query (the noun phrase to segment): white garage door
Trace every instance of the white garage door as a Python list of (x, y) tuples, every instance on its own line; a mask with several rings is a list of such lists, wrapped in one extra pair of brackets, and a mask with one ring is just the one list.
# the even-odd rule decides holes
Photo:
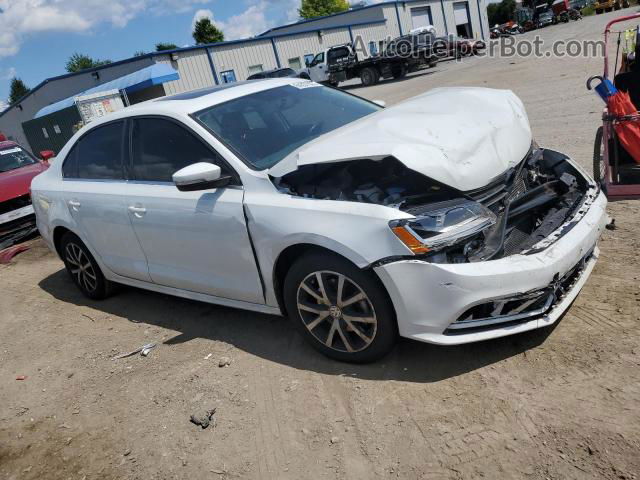
[(468, 14), (467, 2), (458, 2), (453, 4), (454, 9), (455, 25), (462, 25), (466, 24), (470, 22)]
[(430, 7), (420, 7), (411, 9), (412, 27), (414, 29), (427, 26), (432, 25), (431, 20), (431, 16)]

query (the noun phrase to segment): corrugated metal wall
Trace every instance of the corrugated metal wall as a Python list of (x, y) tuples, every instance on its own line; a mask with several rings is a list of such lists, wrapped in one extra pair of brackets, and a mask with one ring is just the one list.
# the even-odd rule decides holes
[[(357, 48), (364, 47), (366, 54), (363, 56), (367, 57), (371, 54), (369, 44), (371, 42), (375, 42), (376, 44), (377, 51), (380, 52), (380, 47), (379, 42), (386, 40), (388, 35), (392, 38), (396, 36), (389, 32), (386, 24), (377, 24), (379, 25), (360, 26), (352, 28), (352, 32)], [(363, 45), (358, 45), (359, 37), (362, 41)]]
[(383, 10), (384, 16), (386, 20), (386, 24), (387, 30), (392, 37), (396, 37), (400, 35), (400, 32), (398, 22), (398, 17), (396, 14), (396, 9), (394, 5), (384, 5)]
[(307, 33), (305, 34), (293, 35), (274, 39), (278, 52), (283, 67), (288, 66), (288, 60), (292, 58), (299, 58), (301, 66), (305, 65), (304, 60), (304, 56), (309, 54), (314, 55), (319, 52), (322, 48), (317, 34), (312, 35), (312, 34)]
[(177, 52), (178, 61), (172, 61), (170, 55), (155, 56), (156, 63), (161, 63), (166, 64), (178, 70), (180, 78), (174, 81), (164, 83), (165, 90), (168, 95), (207, 87), (215, 85), (213, 74), (204, 48), (196, 50)]
[(277, 68), (277, 64), (272, 45), (271, 40), (267, 39), (254, 42), (211, 48), (213, 62), (217, 71), (220, 83), (222, 81), (220, 77), (222, 71), (233, 70), (238, 81), (246, 80), (249, 74), (248, 67), (256, 65), (262, 65), (264, 70)]
[(350, 42), (350, 37), (349, 32), (347, 28), (336, 30), (325, 30), (319, 41), (320, 45), (320, 48), (317, 53), (320, 51), (331, 47), (337, 45), (348, 43)]
[[(432, 22), (437, 31), (437, 35), (442, 36), (449, 34), (456, 34), (456, 28), (453, 8), (454, 0), (426, 0), (424, 1), (403, 2), (398, 4), (398, 14), (400, 18), (402, 29), (402, 33), (406, 34), (415, 27), (412, 23), (411, 10), (417, 8), (428, 6), (431, 12)], [(488, 21), (486, 13), (486, 0), (468, 0), (469, 13), (474, 38), (486, 38), (488, 34)], [(397, 20), (395, 5), (384, 5), (385, 18), (387, 19), (388, 30), (397, 29)], [(480, 10), (477, 8), (480, 3)], [(483, 12), (482, 17), (479, 11)]]

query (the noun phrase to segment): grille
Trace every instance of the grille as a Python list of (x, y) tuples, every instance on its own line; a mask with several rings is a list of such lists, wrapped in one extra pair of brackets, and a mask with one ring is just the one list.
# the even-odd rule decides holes
[(522, 246), (529, 238), (531, 234), (531, 228), (524, 228), (524, 226), (518, 226), (512, 230), (505, 240), (504, 247), (504, 256), (509, 256), (518, 253), (522, 250)]
[(0, 215), (4, 214), (17, 209), (27, 206), (31, 204), (31, 199), (29, 194), (26, 194), (19, 197), (0, 203)]
[(512, 201), (517, 198), (524, 194), (528, 189), (527, 181), (526, 180), (527, 176), (527, 172), (526, 168), (523, 168), (518, 172), (517, 176), (513, 182), (510, 190), (507, 196), (508, 201)]
[(471, 198), (489, 208), (507, 196), (507, 186), (506, 181), (509, 174), (504, 174), (500, 178), (489, 185), (466, 193)]

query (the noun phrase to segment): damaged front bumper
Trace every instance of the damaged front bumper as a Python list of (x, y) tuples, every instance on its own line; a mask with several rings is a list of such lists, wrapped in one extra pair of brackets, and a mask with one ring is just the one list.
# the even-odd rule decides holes
[(599, 252), (596, 243), (607, 222), (606, 197), (594, 189), (576, 214), (564, 224), (558, 233), (541, 242), (527, 254), (510, 255), (499, 259), (472, 263), (433, 263), (416, 259), (402, 260), (379, 265), (374, 268), (388, 291), (396, 311), (400, 334), (405, 337), (430, 343), (453, 345), (500, 337), (553, 324), (570, 305), (586, 281), (596, 262)]
[(0, 205), (0, 250), (7, 248), (20, 241), (28, 237), (37, 231), (36, 220), (34, 210), (29, 196), (26, 195)]

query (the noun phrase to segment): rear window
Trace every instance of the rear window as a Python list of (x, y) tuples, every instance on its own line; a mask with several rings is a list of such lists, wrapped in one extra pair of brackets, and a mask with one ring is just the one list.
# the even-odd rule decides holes
[(5, 172), (21, 168), (30, 165), (36, 164), (37, 160), (20, 147), (16, 146), (8, 149), (0, 150), (0, 172)]

